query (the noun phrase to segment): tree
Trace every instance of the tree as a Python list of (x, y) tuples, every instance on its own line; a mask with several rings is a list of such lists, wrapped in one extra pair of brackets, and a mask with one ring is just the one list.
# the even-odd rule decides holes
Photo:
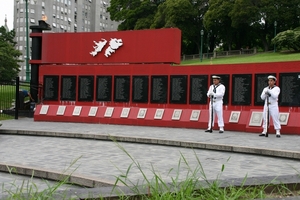
[(229, 14), (231, 11), (234, 4), (234, 2), (232, 1), (214, 0), (210, 0), (209, 3), (209, 7), (207, 11), (204, 16), (204, 22), (203, 20), (204, 25), (207, 30), (211, 30), (214, 36), (217, 43), (221, 43), (223, 44), (223, 48), (226, 49), (231, 50), (232, 48), (234, 37), (235, 39), (236, 29), (231, 26), (232, 22), (230, 17)]
[(179, 28), (182, 32), (182, 54), (185, 54), (195, 52), (199, 52), (200, 46), (200, 30), (204, 28), (202, 24), (203, 16), (207, 9), (208, 4), (207, 3), (208, 0), (200, 0), (196, 1), (190, 0), (166, 0), (165, 2), (159, 5), (153, 22), (151, 28), (164, 28), (173, 27)]
[(300, 27), (297, 28), (293, 30), (289, 30), (282, 32), (278, 33), (275, 38), (272, 39), (272, 44), (275, 44), (277, 48), (277, 49), (281, 49), (286, 48), (290, 50), (299, 51), (300, 51)]
[(0, 28), (0, 81), (4, 82), (6, 81), (10, 82), (11, 81), (17, 76), (18, 76), (19, 70), (20, 72), (18, 63), (22, 61), (18, 57), (22, 55), (20, 51), (15, 49), (16, 43), (14, 40), (15, 34), (14, 30), (7, 32), (5, 28), (3, 26), (1, 27)]
[(150, 28), (152, 22), (156, 11), (157, 7), (160, 3), (156, 1), (152, 2), (149, 0), (111, 0), (110, 5), (111, 6), (107, 8), (107, 10), (110, 14), (111, 19), (117, 21), (121, 22), (122, 23), (118, 26), (118, 30), (137, 30)]
[(277, 21), (277, 32), (281, 31), (295, 28), (300, 25), (295, 20), (300, 14), (299, 8), (300, 8), (300, 0), (292, 0), (288, 1), (284, 0), (236, 0), (232, 10), (229, 14), (231, 18), (232, 22), (232, 27), (242, 30), (243, 27), (248, 27), (247, 29), (249, 33), (247, 37), (251, 37), (251, 41), (259, 40), (260, 42), (259, 46), (261, 46), (267, 52), (271, 44), (271, 40), (274, 36), (275, 27), (274, 26), (274, 22)]

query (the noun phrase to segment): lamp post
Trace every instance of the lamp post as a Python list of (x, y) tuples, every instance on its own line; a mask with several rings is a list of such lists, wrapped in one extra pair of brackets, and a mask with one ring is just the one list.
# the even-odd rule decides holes
[(209, 58), (209, 47), (210, 49), (209, 41), (210, 33), (211, 31), (207, 33), (207, 58)]
[(201, 41), (200, 54), (200, 61), (202, 62), (203, 57), (202, 53), (204, 52), (202, 52), (203, 46), (203, 39), (204, 31), (202, 30), (200, 31), (201, 37)]
[(25, 0), (26, 8), (26, 20), (25, 18), (26, 22), (26, 61), (25, 59), (26, 65), (26, 82), (29, 82), (30, 73), (29, 66), (29, 34), (28, 19), (28, 0)]
[[(276, 37), (276, 33), (277, 21), (274, 21), (274, 39)], [(276, 52), (276, 44), (274, 42), (274, 52)]]

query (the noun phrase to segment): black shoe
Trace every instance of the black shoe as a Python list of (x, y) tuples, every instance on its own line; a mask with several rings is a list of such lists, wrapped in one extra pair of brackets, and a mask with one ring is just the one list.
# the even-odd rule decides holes
[(266, 134), (263, 134), (263, 133), (258, 136), (266, 136)]
[(276, 137), (278, 138), (282, 137), (278, 134), (276, 134)]
[(224, 133), (224, 131), (220, 130), (219, 133)]
[(212, 129), (208, 129), (204, 132), (207, 132), (212, 133)]

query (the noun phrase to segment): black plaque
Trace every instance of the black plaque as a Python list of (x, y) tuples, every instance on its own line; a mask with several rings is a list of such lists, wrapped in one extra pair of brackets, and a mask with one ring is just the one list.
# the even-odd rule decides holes
[[(222, 74), (224, 75), (217, 75), (221, 77), (220, 82), (221, 83), (225, 86), (225, 93), (223, 97), (223, 105), (228, 105), (229, 99), (230, 88), (229, 87), (229, 81), (230, 75)], [(213, 79), (211, 77), (211, 84), (213, 83)], [(207, 90), (206, 91), (207, 93)]]
[(132, 102), (148, 103), (148, 98), (149, 78), (148, 76), (133, 76), (132, 81)]
[(74, 101), (76, 100), (76, 76), (62, 76), (61, 79), (61, 98), (59, 99), (63, 100)]
[(94, 99), (94, 76), (79, 76), (78, 96), (78, 101), (93, 101)]
[(168, 85), (168, 76), (166, 75), (162, 75), (164, 76), (151, 76), (151, 103), (167, 103)]
[(170, 78), (170, 101), (169, 101), (170, 103), (185, 104), (187, 103), (187, 75), (171, 75)]
[(233, 87), (232, 96), (232, 105), (251, 105), (251, 97), (252, 79), (252, 75), (250, 74), (234, 74), (236, 75), (232, 75), (232, 89)]
[(130, 86), (130, 76), (115, 76), (114, 79), (114, 101), (117, 102), (129, 102)]
[(292, 73), (283, 73), (279, 74), (280, 85), (279, 86), (281, 90), (281, 93), (279, 97), (279, 101), (281, 106), (295, 106), (299, 107), (300, 105), (300, 72), (296, 72)]
[(44, 85), (43, 89), (44, 91), (43, 96), (44, 100), (58, 100), (58, 90), (59, 80), (59, 76), (54, 75), (52, 76), (45, 75), (44, 78)]
[(112, 99), (112, 76), (97, 76), (96, 84), (96, 101), (111, 101)]
[(190, 94), (189, 103), (192, 104), (207, 104), (207, 96), (208, 80), (208, 76), (206, 75), (191, 75), (190, 78)]
[(254, 93), (255, 91), (254, 98), (254, 105), (260, 105), (260, 106), (264, 105), (264, 101), (260, 98), (262, 92), (264, 88), (268, 86), (268, 78), (266, 78), (270, 75), (272, 75), (276, 76), (276, 74), (275, 73), (272, 73), (268, 74), (255, 74), (255, 88)]

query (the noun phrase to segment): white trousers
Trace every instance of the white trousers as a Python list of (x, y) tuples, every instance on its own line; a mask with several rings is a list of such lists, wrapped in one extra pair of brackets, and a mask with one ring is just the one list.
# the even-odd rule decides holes
[[(273, 103), (275, 104), (271, 105), (273, 104), (269, 104), (269, 121), (271, 117), (272, 118), (274, 126), (275, 131), (276, 130), (280, 130), (281, 128), (280, 122), (279, 119), (279, 111), (278, 104)], [(266, 117), (267, 105), (264, 105), (263, 116), (263, 128), (266, 128)]]
[(223, 102), (222, 100), (218, 100), (220, 101), (213, 102), (213, 119), (212, 126), (211, 128), (212, 112), (211, 114), (212, 105), (210, 101), (209, 106), (209, 114), (208, 129), (211, 129), (214, 125), (215, 115), (217, 115), (218, 120), (218, 124), (219, 128), (224, 127), (223, 114)]

